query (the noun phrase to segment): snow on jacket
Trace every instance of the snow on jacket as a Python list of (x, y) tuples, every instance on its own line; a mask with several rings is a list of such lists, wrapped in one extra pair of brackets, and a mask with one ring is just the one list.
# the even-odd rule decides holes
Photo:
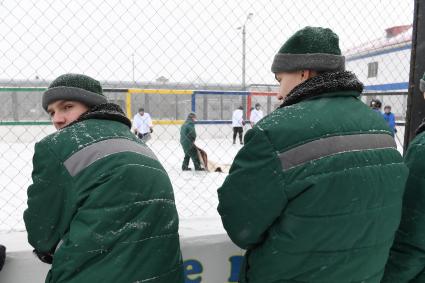
[(417, 131), (418, 134), (410, 144), (405, 157), (405, 162), (409, 170), (409, 175), (407, 180), (403, 202), (403, 210), (401, 223), (397, 231), (394, 243), (391, 249), (390, 255), (382, 282), (385, 283), (407, 283), (405, 282), (418, 283), (425, 282), (425, 179), (425, 165), (423, 161), (425, 157), (425, 124), (422, 124)]
[(195, 125), (193, 120), (189, 118), (185, 122), (182, 126), (180, 130), (180, 142), (182, 146), (185, 153), (190, 151), (194, 145), (195, 139), (196, 141), (196, 136)]
[(257, 123), (262, 119), (264, 115), (262, 110), (253, 109), (251, 112), (250, 117), (250, 121), (252, 124), (256, 124)]
[(258, 283), (309, 282), (346, 283), (376, 283), (380, 281), (389, 252), (401, 215), (401, 204), (407, 169), (384, 120), (358, 99), (363, 86), (351, 72), (337, 72), (324, 74), (310, 79), (295, 88), (280, 107), (264, 118), (252, 129), (247, 132), (244, 146), (236, 156), (226, 180), (218, 191), (219, 201), (218, 209), (224, 226), (232, 241), (240, 247), (247, 250), (240, 276), (240, 282)]
[(233, 111), (232, 118), (232, 127), (243, 127), (243, 110), (239, 109), (237, 109)]
[(129, 131), (131, 124), (118, 106), (111, 104), (102, 104), (81, 116), (77, 121), (36, 143), (33, 161), (32, 185), (28, 189), (28, 207), (24, 213), (24, 218), (30, 244), (37, 250), (43, 252), (54, 252), (53, 263), (45, 282), (66, 283), (109, 282), (145, 282), (160, 283), (183, 282), (183, 273), (178, 231), (178, 217), (171, 183), (166, 172), (150, 149)]

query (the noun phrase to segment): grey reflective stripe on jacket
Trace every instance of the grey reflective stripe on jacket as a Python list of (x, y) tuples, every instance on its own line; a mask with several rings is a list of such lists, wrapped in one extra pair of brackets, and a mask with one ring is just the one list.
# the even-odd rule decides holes
[(350, 135), (334, 136), (312, 141), (289, 150), (285, 152), (279, 153), (279, 156), (283, 170), (287, 170), (302, 164), (328, 156), (341, 153), (373, 149), (396, 148), (396, 144), (393, 137), (387, 134), (358, 134), (356, 135)]
[(131, 152), (144, 155), (145, 156), (157, 160), (155, 154), (147, 147), (141, 144), (131, 140), (120, 138), (115, 139), (110, 139), (97, 142), (86, 147), (76, 152), (67, 159), (64, 163), (64, 165), (68, 171), (71, 176), (75, 176), (81, 171), (96, 161), (108, 156), (112, 154), (123, 152)]

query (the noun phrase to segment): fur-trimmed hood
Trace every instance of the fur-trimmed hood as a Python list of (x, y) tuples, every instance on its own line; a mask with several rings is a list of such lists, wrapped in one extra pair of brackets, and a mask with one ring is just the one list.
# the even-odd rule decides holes
[(93, 107), (83, 114), (76, 120), (68, 125), (69, 126), (82, 121), (90, 119), (94, 119), (111, 120), (120, 122), (126, 125), (131, 129), (131, 122), (125, 115), (121, 107), (115, 104), (111, 103), (103, 103), (105, 104), (100, 104)]
[(295, 87), (288, 95), (283, 102), (280, 107), (283, 107), (295, 104), (306, 99), (310, 99), (321, 95), (325, 93), (328, 93), (340, 91), (355, 91), (361, 93), (363, 90), (363, 85), (357, 78), (354, 73), (347, 71), (340, 72), (327, 72), (309, 79)]

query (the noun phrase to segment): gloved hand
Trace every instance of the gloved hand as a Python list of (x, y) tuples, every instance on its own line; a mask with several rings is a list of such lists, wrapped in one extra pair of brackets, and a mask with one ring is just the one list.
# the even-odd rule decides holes
[(53, 258), (53, 254), (49, 253), (41, 252), (34, 249), (33, 252), (41, 261), (48, 264), (52, 264)]
[(5, 262), (6, 252), (6, 248), (2, 245), (0, 245), (0, 271), (1, 271), (3, 266)]
[(150, 133), (153, 133), (153, 128), (150, 128)]

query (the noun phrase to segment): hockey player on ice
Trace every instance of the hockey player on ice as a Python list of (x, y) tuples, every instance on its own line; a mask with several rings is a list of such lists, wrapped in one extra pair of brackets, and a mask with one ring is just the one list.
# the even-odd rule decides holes
[(237, 143), (236, 142), (236, 136), (239, 135), (239, 140), (240, 144), (243, 144), (243, 138), (242, 140), (243, 132), (243, 127), (245, 124), (244, 120), (243, 119), (243, 107), (239, 105), (238, 109), (234, 110), (232, 116), (233, 139), (233, 144)]
[(252, 127), (260, 121), (264, 116), (263, 111), (262, 112), (260, 103), (256, 103), (255, 106), (255, 108), (251, 111), (250, 118), (250, 122)]

